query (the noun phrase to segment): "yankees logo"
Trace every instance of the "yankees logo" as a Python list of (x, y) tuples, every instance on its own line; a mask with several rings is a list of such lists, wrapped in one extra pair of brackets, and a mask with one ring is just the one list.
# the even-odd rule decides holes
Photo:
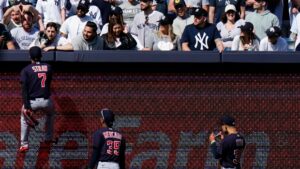
[(202, 51), (204, 46), (207, 50), (209, 48), (208, 43), (208, 38), (210, 38), (206, 35), (205, 31), (202, 37), (200, 33), (199, 33), (196, 35), (195, 36), (196, 44), (194, 46), (196, 49), (198, 46), (198, 44), (202, 46), (200, 46), (200, 51), (201, 49)]
[(97, 15), (96, 11), (94, 14), (91, 10), (89, 13), (89, 15), (94, 19), (96, 19)]

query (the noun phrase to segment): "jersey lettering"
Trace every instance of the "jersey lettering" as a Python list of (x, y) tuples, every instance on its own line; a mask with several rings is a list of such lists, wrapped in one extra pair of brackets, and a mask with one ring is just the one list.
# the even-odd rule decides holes
[(196, 44), (193, 46), (196, 48), (198, 47), (198, 42), (199, 44), (200, 46), (201, 44), (200, 49), (201, 50), (203, 50), (203, 47), (207, 48), (205, 49), (209, 49), (208, 42), (208, 37), (204, 31), (204, 33), (202, 37), (200, 33), (199, 33), (195, 36)]
[(114, 138), (122, 140), (120, 139), (122, 139), (122, 135), (120, 133), (111, 131), (105, 131), (107, 132), (103, 132), (103, 135), (105, 139), (110, 138)]
[(46, 65), (41, 65), (43, 66), (38, 65), (36, 66), (32, 66), (33, 71), (36, 72), (47, 72), (48, 70), (48, 66)]
[(240, 163), (241, 153), (242, 155), (242, 150), (236, 149), (234, 151), (234, 155), (235, 159), (234, 157), (233, 162), (235, 164), (239, 164)]

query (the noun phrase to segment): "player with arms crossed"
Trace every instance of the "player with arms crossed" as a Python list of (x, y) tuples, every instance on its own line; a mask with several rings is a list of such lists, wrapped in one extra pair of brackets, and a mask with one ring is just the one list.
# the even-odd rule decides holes
[[(211, 133), (209, 137), (210, 145), (210, 147), (215, 159), (219, 159), (220, 165), (221, 165), (221, 169), (241, 169), (240, 160), (242, 154), (246, 144), (245, 141), (244, 137), (239, 134), (235, 126), (235, 119), (229, 116), (225, 115), (220, 118), (220, 119), (222, 131), (217, 134), (215, 133)], [(216, 137), (219, 137), (217, 136), (221, 136), (221, 141), (219, 145), (216, 141)]]
[(104, 128), (98, 130), (94, 133), (93, 140), (93, 149), (92, 158), (89, 164), (88, 169), (94, 169), (97, 163), (98, 165), (97, 169), (125, 169), (125, 153), (126, 145), (125, 140), (122, 134), (114, 129), (112, 128), (114, 120), (114, 114), (111, 110), (107, 109), (102, 109), (100, 112), (102, 117), (101, 122)]
[(35, 46), (31, 48), (30, 47), (29, 51), (31, 59), (31, 63), (22, 70), (21, 74), (22, 96), (23, 102), (21, 117), (21, 145), (19, 151), (23, 153), (29, 150), (29, 145), (28, 139), (30, 130), (30, 126), (34, 128), (39, 122), (32, 117), (34, 111), (43, 111), (46, 115), (46, 124), (45, 142), (52, 142), (53, 136), (53, 132), (54, 114), (55, 116), (54, 107), (52, 101), (50, 98), (51, 93), (50, 92), (50, 86), (52, 78), (52, 69), (50, 65), (45, 63), (41, 63), (42, 52), (40, 47)]

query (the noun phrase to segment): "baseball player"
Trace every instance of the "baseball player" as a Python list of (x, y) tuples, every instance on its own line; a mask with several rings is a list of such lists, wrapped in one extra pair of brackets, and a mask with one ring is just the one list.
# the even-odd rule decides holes
[[(212, 133), (210, 134), (209, 139), (210, 143), (210, 147), (215, 159), (219, 159), (219, 162), (221, 166), (221, 169), (241, 169), (240, 160), (242, 154), (246, 144), (245, 141), (244, 137), (238, 133), (236, 128), (235, 125), (235, 119), (229, 116), (225, 115), (220, 118), (220, 119), (222, 131), (216, 135), (216, 134)], [(216, 137), (218, 137), (220, 135), (221, 139), (220, 143), (216, 142)]]
[(38, 121), (33, 118), (32, 116), (34, 112), (40, 110), (46, 113), (46, 125), (45, 142), (52, 142), (53, 132), (54, 114), (55, 116), (54, 107), (52, 101), (50, 98), (51, 93), (50, 92), (50, 86), (52, 78), (52, 69), (50, 65), (45, 63), (41, 63), (42, 52), (40, 47), (35, 46), (31, 48), (30, 47), (29, 51), (31, 59), (31, 64), (25, 67), (21, 72), (21, 76), (22, 96), (23, 104), (21, 112), (21, 145), (19, 151), (23, 153), (29, 150), (29, 144), (28, 140), (30, 129), (30, 127), (34, 127), (38, 125)]
[(107, 109), (102, 109), (100, 112), (102, 117), (101, 121), (102, 125), (104, 128), (98, 130), (94, 133), (93, 140), (93, 149), (92, 158), (88, 166), (88, 169), (94, 169), (94, 168), (98, 163), (98, 165), (97, 169), (125, 169), (125, 140), (122, 134), (114, 129), (112, 128), (114, 120), (114, 114), (111, 110)]

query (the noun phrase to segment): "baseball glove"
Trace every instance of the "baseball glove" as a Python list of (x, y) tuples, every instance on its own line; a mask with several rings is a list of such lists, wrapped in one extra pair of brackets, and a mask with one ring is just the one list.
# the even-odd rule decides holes
[(29, 109), (23, 109), (23, 110), (22, 112), (26, 122), (28, 125), (29, 126), (33, 128), (35, 128), (39, 123), (33, 116), (33, 110)]

